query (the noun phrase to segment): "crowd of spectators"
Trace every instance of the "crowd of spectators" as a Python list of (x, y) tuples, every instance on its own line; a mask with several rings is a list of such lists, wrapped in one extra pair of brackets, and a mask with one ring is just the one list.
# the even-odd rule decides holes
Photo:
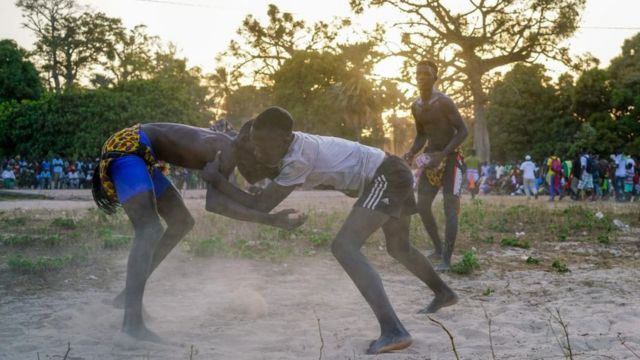
[[(481, 194), (500, 194), (521, 195), (536, 199), (542, 195), (549, 196), (548, 201), (562, 200), (565, 196), (577, 201), (582, 200), (594, 201), (614, 199), (618, 201), (632, 201), (640, 199), (640, 165), (638, 159), (619, 151), (607, 157), (603, 157), (583, 150), (578, 154), (572, 157), (562, 158), (555, 154), (536, 161), (528, 155), (520, 163), (481, 163), (471, 159), (471, 167), (467, 170), (480, 175), (475, 179), (468, 182), (472, 193), (474, 189)], [(474, 177), (468, 173), (468, 178)], [(472, 166), (477, 163), (477, 167)]]
[(58, 156), (49, 157), (44, 159), (29, 159), (18, 155), (16, 156), (2, 158), (1, 164), (2, 168), (2, 187), (10, 189), (79, 189), (90, 188), (91, 186), (96, 160), (81, 158), (83, 159), (69, 159)]

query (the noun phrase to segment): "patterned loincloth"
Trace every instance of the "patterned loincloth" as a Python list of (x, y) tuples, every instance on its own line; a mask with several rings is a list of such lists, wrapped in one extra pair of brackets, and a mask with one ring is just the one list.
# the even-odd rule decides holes
[[(428, 180), (430, 184), (434, 187), (438, 187), (442, 186), (442, 181), (445, 171), (447, 164), (447, 160), (448, 156), (446, 156), (441, 162), (437, 168), (425, 168), (424, 173)], [(456, 156), (456, 162), (463, 164), (464, 160), (461, 149), (457, 149), (453, 152)]]
[(110, 214), (114, 213), (116, 208), (119, 204), (114, 184), (108, 174), (109, 166), (112, 160), (129, 155), (135, 155), (141, 157), (147, 165), (150, 174), (152, 173), (153, 167), (157, 162), (149, 146), (140, 142), (140, 123), (133, 126), (119, 131), (111, 136), (105, 143), (102, 149), (101, 154), (100, 161), (94, 173), (93, 187), (92, 191), (94, 199), (99, 208)]

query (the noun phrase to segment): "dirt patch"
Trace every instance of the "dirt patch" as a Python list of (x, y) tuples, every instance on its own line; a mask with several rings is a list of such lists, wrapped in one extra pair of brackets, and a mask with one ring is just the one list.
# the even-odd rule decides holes
[[(127, 245), (113, 250), (103, 248), (106, 240), (115, 241), (131, 233), (125, 218), (104, 219), (96, 212), (79, 207), (52, 210), (44, 203), (39, 210), (5, 210), (0, 216), (1, 232), (34, 236), (24, 241), (45, 241), (41, 234), (68, 234), (66, 247), (52, 248), (43, 245), (18, 249), (27, 256), (65, 255), (88, 244), (91, 248), (83, 261), (55, 272), (19, 275), (9, 270), (5, 260), (17, 251), (16, 246), (0, 245), (0, 352), (2, 359), (44, 359), (63, 358), (70, 343), (69, 359), (317, 359), (362, 359), (368, 343), (379, 335), (376, 320), (358, 291), (328, 251), (323, 235), (338, 226), (354, 200), (329, 192), (296, 192), (282, 207), (297, 207), (314, 212), (315, 222), (309, 222), (301, 232), (282, 234), (251, 224), (236, 222), (203, 212), (204, 199), (187, 198), (199, 223), (185, 243), (171, 254), (149, 281), (144, 304), (151, 317), (147, 324), (172, 344), (162, 345), (135, 342), (119, 332), (123, 312), (105, 304), (124, 287)], [(449, 273), (442, 276), (461, 297), (461, 302), (432, 316), (453, 334), (457, 350), (462, 359), (491, 359), (491, 349), (486, 311), (492, 322), (493, 349), (498, 359), (564, 359), (562, 328), (552, 314), (559, 312), (568, 327), (570, 343), (575, 357), (633, 359), (630, 349), (640, 352), (640, 306), (637, 301), (640, 254), (634, 208), (600, 208), (589, 204), (586, 213), (564, 205), (530, 204), (542, 209), (516, 207), (527, 201), (497, 198), (478, 204), (464, 203), (462, 214), (481, 216), (464, 218), (455, 258), (474, 247), (481, 267), (469, 277)], [(432, 299), (432, 292), (385, 253), (382, 236), (377, 232), (364, 250), (380, 273), (393, 305), (414, 339), (412, 347), (397, 353), (381, 355), (377, 359), (454, 359), (449, 338), (443, 330), (417, 311)], [(620, 231), (582, 220), (602, 211), (611, 218), (614, 214), (630, 227)], [(544, 214), (571, 219), (576, 231), (560, 242), (561, 227), (548, 231), (551, 220)], [(199, 257), (192, 246), (214, 233), (226, 234), (213, 242), (213, 257)], [(513, 237), (522, 230), (530, 244), (528, 250), (500, 245), (501, 237)], [(422, 251), (430, 247), (419, 222), (412, 222), (414, 241)], [(553, 259), (562, 259), (572, 271), (559, 274), (550, 266)], [(244, 253), (240, 253), (236, 242), (221, 244), (242, 237), (253, 237), (242, 244)], [(596, 234), (612, 234), (609, 244), (597, 240)], [(542, 261), (535, 266), (524, 261), (530, 255)], [(79, 221), (74, 229), (65, 218)], [(493, 235), (493, 243), (484, 240)]]

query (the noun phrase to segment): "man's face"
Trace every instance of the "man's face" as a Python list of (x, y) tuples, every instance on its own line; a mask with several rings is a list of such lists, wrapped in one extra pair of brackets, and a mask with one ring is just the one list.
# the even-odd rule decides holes
[(288, 148), (290, 135), (282, 132), (256, 131), (252, 127), (250, 139), (254, 146), (254, 153), (257, 160), (269, 167), (278, 167)]
[(431, 90), (437, 78), (434, 69), (427, 65), (418, 65), (416, 69), (416, 77), (418, 88), (421, 90)]

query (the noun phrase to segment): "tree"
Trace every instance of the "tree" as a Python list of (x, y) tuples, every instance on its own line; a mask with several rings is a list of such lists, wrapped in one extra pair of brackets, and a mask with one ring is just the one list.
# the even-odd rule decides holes
[(238, 130), (245, 121), (253, 118), (269, 106), (273, 105), (272, 94), (273, 89), (270, 87), (262, 87), (258, 88), (250, 85), (248, 86), (242, 86), (229, 93), (224, 102), (225, 118), (233, 124)]
[(97, 13), (87, 12), (79, 13), (79, 9), (75, 0), (17, 0), (16, 5), (22, 9), (25, 20), (24, 26), (33, 31), (36, 36), (35, 53), (40, 59), (42, 69), (49, 74), (49, 80), (53, 82), (54, 93), (60, 93), (63, 85), (66, 89), (75, 86), (79, 77), (94, 66), (99, 64), (102, 57), (114, 52), (116, 36), (123, 26), (120, 19), (108, 17), (103, 13)]
[(617, 136), (624, 141), (626, 152), (640, 156), (640, 33), (624, 41), (622, 48), (622, 53), (611, 61), (608, 71), (611, 82), (612, 90), (611, 98), (614, 116), (616, 117), (617, 125)]
[[(382, 145), (384, 138), (382, 115), (385, 105), (392, 105), (399, 100), (391, 98), (396, 92), (390, 91), (386, 95), (383, 90), (392, 90), (391, 82), (387, 82), (379, 84), (365, 77), (368, 66), (361, 61), (357, 61), (348, 51), (337, 53), (329, 51), (320, 52), (314, 51), (299, 51), (286, 61), (273, 76), (273, 103), (289, 110), (296, 120), (296, 128), (301, 131), (341, 137), (370, 144)], [(349, 45), (343, 49), (353, 49)]]
[(92, 13), (86, 12), (78, 16), (70, 16), (66, 19), (63, 30), (63, 35), (59, 46), (60, 52), (59, 56), (61, 68), (59, 72), (63, 75), (65, 88), (70, 88), (76, 85), (78, 77), (85, 71), (90, 69), (94, 66), (99, 64), (102, 57), (115, 48), (115, 37), (122, 27), (120, 19), (109, 17), (102, 13)]
[(105, 51), (105, 56), (101, 63), (109, 75), (105, 77), (112, 78), (116, 84), (121, 84), (130, 80), (137, 80), (150, 78), (154, 71), (153, 67), (154, 55), (159, 49), (159, 37), (147, 34), (145, 25), (138, 25), (131, 29), (127, 29), (122, 26), (113, 26), (112, 41), (108, 42)]
[(492, 70), (509, 64), (534, 60), (540, 55), (570, 64), (568, 48), (559, 44), (571, 36), (577, 28), (580, 13), (586, 0), (561, 0), (557, 1), (541, 0), (470, 0), (464, 10), (455, 12), (444, 6), (442, 0), (427, 0), (423, 2), (415, 2), (411, 0), (349, 0), (355, 13), (362, 13), (366, 6), (381, 6), (388, 5), (400, 11), (408, 19), (396, 25), (403, 31), (401, 39), (402, 49), (396, 54), (406, 58), (404, 76), (406, 81), (410, 70), (419, 59), (429, 58), (438, 62), (444, 71), (444, 81), (460, 85), (458, 89), (471, 95), (474, 118), (474, 146), (480, 158), (485, 161), (490, 159), (489, 132), (485, 116), (486, 88), (484, 81)]
[(49, 80), (53, 81), (53, 88), (56, 93), (60, 93), (61, 89), (61, 84), (59, 70), (61, 65), (58, 57), (60, 48), (63, 40), (63, 29), (68, 19), (75, 13), (77, 6), (75, 0), (18, 0), (15, 5), (22, 9), (25, 20), (23, 26), (34, 32), (37, 38), (36, 44), (37, 52), (44, 60), (43, 70), (49, 73)]
[(562, 141), (550, 130), (557, 115), (554, 104), (556, 97), (555, 90), (550, 82), (550, 78), (545, 74), (546, 70), (542, 65), (529, 65), (518, 64), (499, 81), (495, 85), (488, 94), (487, 120), (490, 125), (490, 134), (493, 140), (492, 145), (492, 152), (494, 159), (505, 161), (512, 161), (523, 158), (526, 153), (537, 159), (542, 159), (557, 150), (554, 141)]
[(8, 100), (39, 99), (42, 95), (42, 85), (39, 78), (39, 75), (32, 62), (26, 60), (26, 51), (22, 49), (12, 40), (0, 40), (0, 102), (10, 101)]
[[(228, 107), (229, 98), (233, 92), (233, 89), (240, 90), (238, 83), (237, 72), (231, 72), (225, 67), (220, 66), (215, 69), (213, 73), (206, 76), (206, 80), (208, 83), (210, 91), (210, 100), (213, 104), (215, 117), (216, 119), (222, 117), (225, 112), (228, 114), (242, 108), (242, 104), (241, 106), (230, 111)], [(241, 97), (239, 100), (242, 101)]]
[(269, 20), (267, 24), (263, 25), (252, 15), (246, 16), (237, 32), (240, 39), (231, 41), (227, 51), (219, 56), (219, 60), (226, 57), (230, 59), (234, 66), (233, 72), (242, 72), (249, 67), (253, 80), (267, 85), (271, 77), (282, 65), (285, 61), (298, 51), (307, 51), (325, 49), (331, 46), (335, 40), (340, 29), (351, 23), (346, 19), (339, 19), (332, 23), (318, 22), (309, 26), (302, 20), (296, 20), (290, 12), (281, 12), (276, 5), (270, 4), (267, 10)]

